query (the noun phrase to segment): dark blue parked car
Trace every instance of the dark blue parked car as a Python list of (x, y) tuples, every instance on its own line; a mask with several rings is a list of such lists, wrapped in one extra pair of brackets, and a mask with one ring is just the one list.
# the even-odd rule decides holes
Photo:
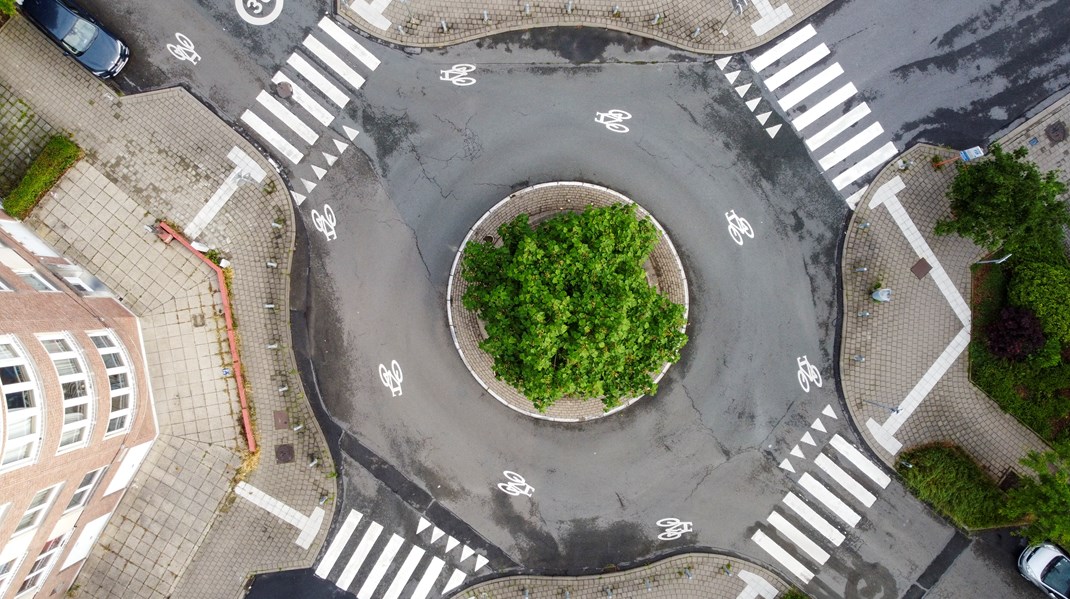
[(69, 0), (23, 0), (19, 3), (23, 14), (36, 25), (66, 53), (95, 75), (102, 78), (114, 77), (125, 65), (129, 57), (129, 49), (124, 43), (107, 31), (90, 16)]

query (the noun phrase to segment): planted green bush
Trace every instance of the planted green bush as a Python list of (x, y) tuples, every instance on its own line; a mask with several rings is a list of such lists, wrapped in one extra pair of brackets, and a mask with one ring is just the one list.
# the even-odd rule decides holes
[(27, 216), (39, 200), (83, 154), (81, 149), (73, 142), (64, 136), (56, 135), (49, 140), (39, 155), (30, 166), (20, 182), (3, 201), (3, 208), (8, 214), (17, 219), (22, 219)]
[(0, 16), (13, 16), (16, 11), (14, 0), (0, 0)]
[(1043, 324), (1045, 333), (1058, 339), (1065, 344), (1070, 342), (1070, 269), (1063, 265), (1057, 265), (1040, 262), (1020, 264), (1015, 270), (1009, 290), (1009, 300), (1011, 304), (1028, 308), (1034, 312)]
[(986, 528), (1008, 524), (1010, 519), (1002, 511), (1006, 496), (999, 488), (969, 456), (958, 447), (947, 445), (930, 445), (916, 448), (901, 454), (898, 471), (914, 494), (961, 527), (969, 529)]

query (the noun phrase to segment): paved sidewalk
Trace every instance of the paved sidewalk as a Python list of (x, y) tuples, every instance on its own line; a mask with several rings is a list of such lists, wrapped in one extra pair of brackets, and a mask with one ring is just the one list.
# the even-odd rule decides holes
[[(77, 597), (202, 598), (241, 597), (246, 578), (254, 572), (311, 566), (329, 530), (332, 505), (319, 503), (337, 492), (334, 470), (321, 433), (302, 393), (290, 344), (287, 304), (290, 262), (295, 231), (291, 201), (282, 182), (256, 150), (184, 90), (175, 89), (121, 98), (65, 57), (22, 19), (14, 18), (0, 30), (0, 83), (55, 130), (70, 132), (87, 155), (40, 204), (27, 223), (55, 247), (95, 273), (141, 318), (161, 436), (79, 575)], [(234, 378), (223, 371), (231, 366), (215, 274), (179, 243), (165, 244), (145, 228), (159, 218), (201, 231), (198, 239), (222, 251), (233, 262), (232, 299), (242, 346), (242, 357), (261, 453), (251, 457), (245, 450)], [(276, 446), (293, 445), (294, 461), (277, 464)], [(247, 483), (240, 498), (232, 490), (239, 479)], [(312, 454), (319, 459), (315, 468), (307, 465)], [(324, 519), (308, 518), (325, 508)], [(267, 496), (297, 512), (287, 512)]]
[(656, 40), (689, 51), (713, 54), (733, 53), (757, 47), (777, 37), (832, 1), (824, 0), (736, 0), (746, 5), (741, 15), (736, 13), (731, 0), (377, 0), (337, 0), (337, 12), (371, 35), (404, 46), (439, 47), (473, 40), (504, 32), (544, 27), (584, 27), (616, 30)]
[[(1043, 440), (1004, 411), (968, 380), (968, 345), (970, 330), (971, 265), (984, 257), (984, 250), (957, 236), (937, 237), (932, 232), (936, 221), (951, 214), (945, 193), (957, 170), (951, 164), (938, 171), (929, 163), (933, 154), (951, 159), (957, 152), (920, 144), (900, 155), (908, 169), (902, 170), (896, 160), (884, 168), (863, 196), (847, 228), (842, 264), (844, 304), (840, 366), (846, 404), (868, 445), (890, 466), (901, 448), (945, 440), (963, 446), (997, 481), (1010, 472), (1026, 472), (1018, 461), (1030, 451), (1047, 449)], [(1055, 121), (1070, 122), (1070, 98), (1068, 94), (999, 140), (1008, 151), (1026, 144), (1030, 149), (1029, 157), (1044, 171), (1057, 170), (1070, 174), (1070, 141), (1052, 142), (1043, 131)], [(872, 302), (868, 294), (877, 283), (894, 291), (891, 303)], [(919, 267), (923, 257), (932, 270), (920, 277), (910, 270)]]

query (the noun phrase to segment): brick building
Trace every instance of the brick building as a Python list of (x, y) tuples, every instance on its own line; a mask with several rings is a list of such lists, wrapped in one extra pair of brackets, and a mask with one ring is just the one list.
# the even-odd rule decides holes
[(157, 429), (138, 319), (93, 275), (57, 254), (25, 227), (0, 213), (0, 392), (4, 397), (0, 417), (0, 599), (62, 596), (70, 586), (156, 437)]

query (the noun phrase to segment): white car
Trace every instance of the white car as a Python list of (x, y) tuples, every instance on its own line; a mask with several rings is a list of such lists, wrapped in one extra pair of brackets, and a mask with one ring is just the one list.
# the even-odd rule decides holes
[(1053, 599), (1070, 599), (1070, 560), (1064, 552), (1054, 545), (1047, 543), (1040, 543), (1029, 547), (1019, 557), (1018, 564), (1021, 575), (1037, 586)]

